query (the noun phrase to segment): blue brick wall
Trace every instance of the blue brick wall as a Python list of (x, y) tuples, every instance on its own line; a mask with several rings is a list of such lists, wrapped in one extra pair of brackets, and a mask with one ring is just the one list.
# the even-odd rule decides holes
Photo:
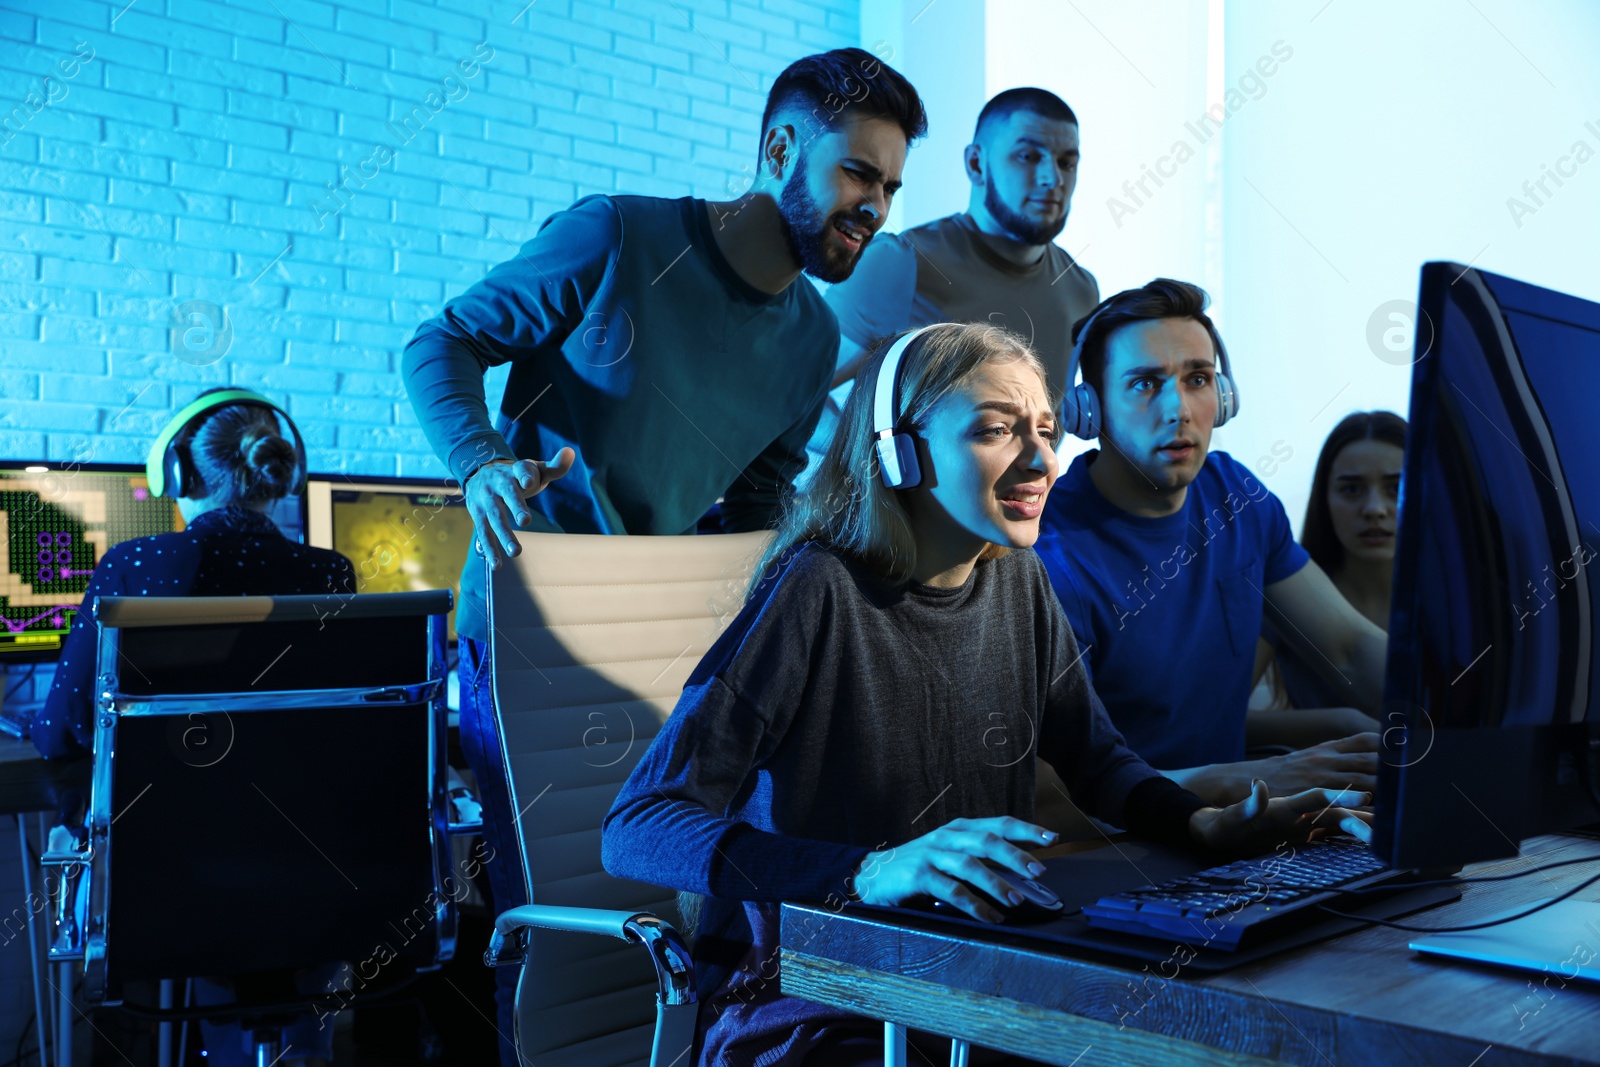
[(443, 475), (417, 427), (398, 376), (399, 353), (419, 323), (532, 235), (544, 216), (593, 191), (724, 197), (740, 190), (765, 92), (780, 69), (801, 54), (858, 42), (858, 0), (442, 0), (436, 4), (400, 0), (7, 0), (0, 28), (0, 456), (137, 461), (171, 410), (208, 384), (259, 387), (285, 402), (308, 440), (314, 469), (372, 474)]
[[(261, 388), (287, 405), (306, 437), (314, 470), (443, 476), (417, 426), (398, 376), (399, 354), (419, 323), (531, 236), (544, 216), (593, 191), (727, 197), (752, 155), (763, 95), (778, 72), (800, 54), (858, 42), (857, 0), (444, 0), (436, 4), (399, 0), (3, 0), (0, 4), (0, 457), (142, 462), (149, 440), (176, 407), (208, 384)], [(0, 1032), (9, 1048), (30, 1014), (25, 949), (0, 944)], [(0, 672), (11, 705), (37, 705), (48, 691), (53, 666)], [(0, 867), (0, 897), (7, 912), (23, 899), (14, 861)], [(15, 857), (15, 836), (0, 839)]]

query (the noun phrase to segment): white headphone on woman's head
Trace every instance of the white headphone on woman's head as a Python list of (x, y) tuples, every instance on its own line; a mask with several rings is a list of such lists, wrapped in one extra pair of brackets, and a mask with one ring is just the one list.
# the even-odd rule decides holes
[(874, 401), (874, 433), (881, 476), (885, 485), (891, 489), (914, 488), (921, 483), (921, 475), (913, 434), (894, 432), (898, 407), (898, 378), (899, 366), (906, 350), (913, 341), (929, 330), (947, 323), (934, 323), (908, 332), (895, 341), (886, 354), (877, 372)]
[[(1101, 314), (1110, 309), (1113, 297), (1097, 307), (1083, 324), (1072, 350), (1067, 371), (1067, 385), (1060, 405), (1060, 429), (1081, 439), (1092, 440), (1100, 436), (1102, 419), (1101, 401), (1094, 387), (1086, 382), (1075, 382), (1080, 372), (1082, 354), (1094, 322)], [(1213, 427), (1220, 427), (1238, 414), (1240, 404), (1238, 391), (1233, 379), (1227, 351), (1219, 334), (1210, 322), (1202, 322), (1212, 340), (1219, 362), (1219, 368), (1214, 378), (1218, 401)]]

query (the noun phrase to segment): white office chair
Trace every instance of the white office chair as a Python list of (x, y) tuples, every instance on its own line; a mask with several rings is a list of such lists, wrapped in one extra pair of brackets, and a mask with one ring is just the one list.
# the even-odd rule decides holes
[[(677, 702), (689, 673), (737, 613), (769, 533), (664, 538), (520, 533), (521, 553), (490, 575), (488, 586), (494, 700), (531, 904), (500, 914), (486, 960), (493, 966), (526, 960), (517, 989), (515, 1041), (523, 1062), (544, 1067), (689, 1067), (696, 1017), (695, 984), (690, 955), (672, 925), (678, 904), (668, 890), (610, 877), (601, 866), (600, 825), (621, 786)], [(886, 1067), (905, 1063), (904, 1030), (886, 1023)], [(578, 934), (607, 934), (630, 943), (597, 953), (594, 941)], [(966, 1045), (958, 1041), (951, 1063), (965, 1065)]]
[[(673, 928), (677, 903), (669, 890), (613, 878), (601, 868), (601, 823), (621, 786), (670, 713), (690, 672), (742, 605), (746, 587), (769, 534), (657, 537), (524, 534), (519, 555), (491, 575), (489, 589), (494, 696), (531, 904), (498, 916), (490, 962), (527, 958), (517, 990), (515, 1042), (525, 1062), (551, 1067), (687, 1066), (696, 1021), (694, 979), (688, 953)], [(577, 933), (603, 933), (637, 943), (602, 951)]]

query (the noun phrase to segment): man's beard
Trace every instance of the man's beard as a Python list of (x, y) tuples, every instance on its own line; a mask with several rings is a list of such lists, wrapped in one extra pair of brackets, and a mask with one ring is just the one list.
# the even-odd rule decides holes
[(823, 214), (809, 191), (806, 181), (807, 167), (805, 156), (801, 155), (780, 196), (779, 205), (781, 229), (791, 254), (806, 273), (830, 284), (842, 282), (851, 275), (868, 242), (863, 242), (862, 249), (853, 254), (829, 247), (826, 242), (828, 232), (832, 227), (832, 218)]
[(1038, 246), (1050, 243), (1064, 228), (1067, 214), (1064, 210), (1059, 219), (1053, 222), (1036, 221), (1011, 209), (1000, 197), (994, 183), (992, 174), (985, 174), (985, 208), (993, 219), (1011, 236), (1024, 244)]

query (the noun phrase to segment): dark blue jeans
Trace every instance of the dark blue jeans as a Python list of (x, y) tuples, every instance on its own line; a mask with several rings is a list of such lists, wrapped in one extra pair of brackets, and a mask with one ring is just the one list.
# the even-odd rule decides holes
[[(459, 642), (460, 738), (465, 757), (477, 783), (482, 812), (484, 840), (492, 851), (485, 863), (494, 915), (528, 903), (522, 863), (494, 707), (492, 689), (493, 670), (487, 643), (464, 637)], [(520, 1067), (513, 1040), (515, 991), (520, 971), (516, 965), (496, 968), (496, 1018), (502, 1067)]]

